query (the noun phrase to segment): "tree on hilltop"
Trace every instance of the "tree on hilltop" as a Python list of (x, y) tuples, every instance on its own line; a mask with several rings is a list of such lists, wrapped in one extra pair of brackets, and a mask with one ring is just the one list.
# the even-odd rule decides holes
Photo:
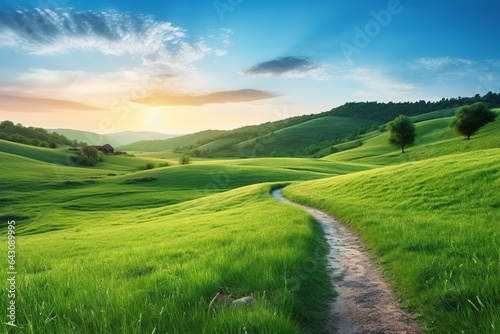
[(400, 115), (392, 121), (388, 123), (387, 128), (389, 132), (389, 143), (397, 146), (401, 148), (401, 152), (404, 153), (405, 146), (413, 144), (415, 140), (416, 136), (416, 129), (413, 123), (409, 117), (402, 115)]
[(470, 140), (470, 136), (477, 132), (479, 129), (488, 123), (492, 122), (496, 118), (496, 114), (488, 109), (485, 103), (481, 102), (478, 102), (471, 105), (462, 106), (456, 111), (455, 116), (451, 121), (450, 126), (456, 130), (460, 134), (467, 137), (467, 140)]

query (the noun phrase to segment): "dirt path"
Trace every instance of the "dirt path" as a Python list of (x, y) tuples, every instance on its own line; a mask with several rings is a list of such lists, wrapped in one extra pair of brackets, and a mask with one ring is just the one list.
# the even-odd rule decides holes
[(359, 238), (345, 226), (326, 213), (316, 209), (291, 202), (282, 196), (281, 189), (277, 189), (270, 194), (277, 200), (302, 207), (314, 216), (316, 220), (320, 222), (325, 232), (325, 236), (330, 246), (330, 252), (328, 256), (330, 275), (332, 282), (338, 294), (331, 306), (331, 316), (328, 323), (329, 333), (345, 334), (362, 333), (383, 334), (424, 333), (420, 327), (401, 309), (390, 288), (384, 281), (378, 268), (369, 258)]

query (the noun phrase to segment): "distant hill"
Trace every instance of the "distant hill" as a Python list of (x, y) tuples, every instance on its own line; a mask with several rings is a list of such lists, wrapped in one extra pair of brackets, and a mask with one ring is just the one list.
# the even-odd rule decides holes
[(298, 116), (282, 120), (244, 127), (228, 131), (204, 131), (172, 139), (151, 141), (143, 141), (119, 148), (124, 150), (150, 152), (171, 151), (178, 153), (186, 152), (196, 157), (251, 157), (276, 156), (316, 156), (325, 154), (342, 148), (343, 143), (351, 142), (347, 148), (358, 144), (352, 141), (367, 132), (376, 129), (401, 114), (415, 117), (416, 121), (424, 119), (444, 117), (452, 115), (457, 107), (480, 101), (487, 103), (491, 107), (500, 106), (500, 94), (490, 92), (482, 97), (478, 94), (473, 97), (443, 98), (439, 101), (433, 102), (425, 101), (389, 103), (371, 102), (351, 102), (322, 113)]
[(66, 129), (48, 129), (47, 131), (59, 133), (70, 139), (85, 142), (90, 145), (101, 145), (107, 143), (115, 147), (124, 145), (143, 140), (156, 140), (172, 138), (179, 135), (173, 135), (154, 132), (142, 131), (127, 131), (108, 134), (99, 134), (94, 132)]
[(155, 152), (174, 150), (175, 148), (183, 146), (192, 146), (203, 140), (206, 140), (210, 138), (214, 138), (221, 134), (227, 132), (220, 130), (205, 130), (197, 133), (185, 135), (163, 140), (144, 140), (136, 142), (126, 145), (117, 147), (123, 151), (132, 151)]

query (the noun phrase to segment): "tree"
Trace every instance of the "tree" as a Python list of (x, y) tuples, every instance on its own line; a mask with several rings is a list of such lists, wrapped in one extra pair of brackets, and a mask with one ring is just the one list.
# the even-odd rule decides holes
[(404, 153), (405, 146), (413, 144), (415, 140), (416, 136), (416, 130), (414, 125), (410, 118), (401, 114), (400, 116), (396, 117), (393, 121), (389, 122), (387, 128), (389, 132), (389, 143), (397, 146), (401, 148), (401, 152)]
[(95, 147), (91, 146), (84, 146), (82, 149), (82, 156), (83, 156), (92, 161), (98, 161), (100, 157), (99, 152)]
[(187, 154), (183, 154), (179, 159), (179, 164), (182, 165), (190, 164), (191, 160), (191, 159), (190, 155)]
[(103, 153), (97, 150), (95, 147), (91, 146), (84, 146), (81, 151), (79, 155), (71, 157), (72, 161), (79, 165), (91, 166), (95, 165), (99, 162), (103, 162), (104, 158), (103, 157)]
[(470, 136), (477, 132), (479, 129), (488, 123), (492, 122), (496, 118), (496, 114), (488, 109), (485, 103), (481, 102), (478, 102), (471, 105), (466, 105), (461, 107), (456, 111), (455, 116), (451, 121), (450, 126), (455, 129), (458, 133), (467, 137), (467, 140), (470, 140)]

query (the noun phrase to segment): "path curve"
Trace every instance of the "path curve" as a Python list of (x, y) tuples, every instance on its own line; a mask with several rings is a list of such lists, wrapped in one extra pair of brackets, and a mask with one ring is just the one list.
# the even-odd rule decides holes
[(271, 192), (272, 197), (280, 201), (298, 206), (308, 211), (322, 225), (330, 250), (328, 257), (328, 267), (331, 280), (338, 295), (331, 304), (330, 316), (328, 322), (328, 333), (347, 334), (405, 334), (416, 333), (420, 334), (425, 332), (400, 307), (387, 283), (383, 280), (380, 271), (364, 249), (361, 240), (347, 227), (326, 213), (317, 209), (295, 203), (283, 197), (281, 188)]

